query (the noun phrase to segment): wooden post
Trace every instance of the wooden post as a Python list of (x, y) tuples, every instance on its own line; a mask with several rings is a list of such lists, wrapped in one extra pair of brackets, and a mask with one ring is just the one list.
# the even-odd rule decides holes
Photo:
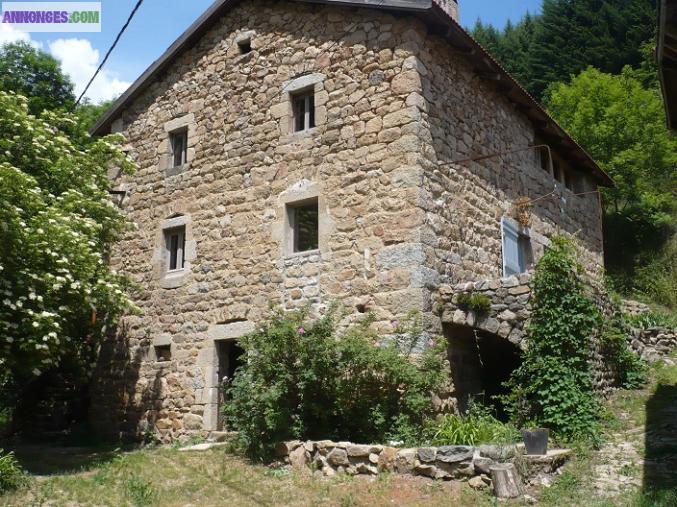
[(490, 467), (490, 470), (495, 496), (499, 498), (515, 498), (524, 495), (524, 488), (520, 477), (514, 465), (510, 463), (498, 464)]

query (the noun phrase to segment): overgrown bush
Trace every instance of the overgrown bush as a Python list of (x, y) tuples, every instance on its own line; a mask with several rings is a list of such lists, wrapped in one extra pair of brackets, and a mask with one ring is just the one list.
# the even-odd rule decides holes
[(645, 382), (648, 369), (646, 363), (629, 349), (627, 335), (623, 327), (622, 322), (612, 319), (604, 324), (600, 336), (600, 340), (604, 357), (612, 364), (617, 374), (620, 386), (626, 389), (633, 389), (640, 388)]
[(27, 484), (27, 478), (24, 472), (14, 456), (13, 452), (6, 452), (2, 449), (0, 449), (0, 493), (2, 493), (22, 487)]
[(508, 411), (519, 426), (530, 420), (552, 429), (569, 439), (597, 437), (598, 431), (597, 415), (599, 408), (593, 391), (590, 361), (591, 337), (602, 321), (599, 310), (585, 293), (582, 282), (582, 269), (576, 260), (574, 247), (571, 241), (562, 236), (552, 238), (551, 244), (537, 264), (533, 281), (532, 314), (526, 337), (528, 347), (524, 355), (522, 364), (516, 369), (508, 383), (511, 393), (505, 397)]
[(477, 403), (471, 403), (467, 414), (462, 416), (451, 414), (441, 417), (426, 428), (426, 432), (432, 445), (475, 445), (487, 443), (500, 444), (516, 443), (520, 438), (520, 432), (511, 424), (502, 422), (493, 417), (489, 408)]
[[(336, 311), (332, 310), (318, 320), (310, 322), (305, 312), (277, 313), (258, 331), (243, 338), (240, 342), (247, 360), (227, 387), (225, 413), (229, 426), (239, 432), (239, 440), (251, 457), (262, 458), (268, 457), (275, 443), (290, 439), (339, 439), (367, 443), (402, 438), (417, 433), (435, 413), (432, 396), (446, 384), (448, 378), (444, 362), (445, 344), (438, 340), (434, 343), (422, 332), (414, 319), (399, 327), (393, 336), (383, 339), (369, 331), (370, 319), (341, 332), (336, 331)], [(424, 345), (425, 351), (414, 357), (413, 352)]]

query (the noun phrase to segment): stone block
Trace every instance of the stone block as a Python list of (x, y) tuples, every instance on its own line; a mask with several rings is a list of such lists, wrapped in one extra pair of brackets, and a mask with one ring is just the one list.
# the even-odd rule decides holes
[(326, 458), (328, 463), (334, 466), (346, 466), (350, 465), (350, 462), (346, 450), (337, 447), (333, 449), (327, 454)]
[[(437, 448), (436, 460), (441, 462), (450, 463), (458, 463), (472, 459), (474, 451), (474, 448), (469, 446), (455, 445), (457, 446), (442, 446)], [(420, 452), (419, 453), (419, 459), (421, 459)]]
[(423, 447), (418, 449), (417, 458), (422, 462), (427, 463), (435, 461), (437, 452), (437, 448), (433, 447)]

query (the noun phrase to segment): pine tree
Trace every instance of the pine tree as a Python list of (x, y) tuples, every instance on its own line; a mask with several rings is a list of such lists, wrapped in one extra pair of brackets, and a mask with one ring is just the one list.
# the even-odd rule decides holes
[(653, 37), (655, 21), (655, 0), (544, 0), (541, 14), (537, 16), (526, 15), (518, 24), (508, 23), (501, 32), (490, 25), (485, 25), (478, 21), (472, 33), (505, 67), (524, 86), (539, 100), (547, 88), (552, 83), (569, 81), (571, 77), (578, 74), (589, 66), (593, 66), (605, 72), (619, 73), (625, 65), (638, 66), (643, 62), (642, 45)]

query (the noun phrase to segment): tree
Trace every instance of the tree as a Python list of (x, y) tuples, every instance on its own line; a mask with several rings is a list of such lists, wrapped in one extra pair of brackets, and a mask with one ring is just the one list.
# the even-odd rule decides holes
[(616, 182), (616, 188), (603, 190), (605, 216), (607, 268), (616, 277), (621, 289), (632, 290), (635, 270), (645, 264), (662, 246), (673, 231), (677, 209), (677, 139), (670, 134), (665, 125), (662, 100), (656, 87), (645, 88), (641, 80), (649, 80), (647, 71), (626, 67), (620, 75), (611, 75), (592, 68), (587, 69), (567, 84), (561, 83), (551, 86), (546, 94), (545, 103), (552, 115), (581, 143)]
[(29, 99), (19, 95), (0, 91), (0, 228), (2, 235), (0, 246), (0, 368), (5, 377), (0, 379), (21, 387), (45, 371), (63, 364), (76, 365), (86, 372), (95, 358), (99, 339), (129, 305), (126, 295), (127, 279), (110, 270), (107, 261), (112, 242), (126, 225), (122, 215), (109, 199), (107, 170), (111, 163), (129, 172), (133, 166), (120, 149), (121, 136), (110, 136), (81, 145), (73, 140), (73, 132), (78, 130), (76, 116), (46, 111), (39, 118), (29, 114)]
[(539, 100), (550, 83), (567, 81), (588, 67), (593, 66), (605, 72), (619, 73), (625, 65), (638, 66), (643, 62), (642, 44), (653, 37), (655, 28), (656, 0), (544, 0), (541, 14), (537, 16), (526, 15), (517, 25), (508, 24), (502, 32), (478, 22), (472, 34), (495, 55), (498, 59), (532, 95)]
[(529, 90), (532, 78), (529, 73), (530, 56), (532, 49), (535, 20), (539, 19), (527, 13), (521, 21), (514, 26), (509, 20), (502, 32), (489, 25), (484, 25), (478, 19), (472, 32), (473, 37), (498, 60), (515, 79)]
[(73, 92), (74, 85), (70, 80), (61, 70), (59, 62), (46, 52), (37, 49), (25, 42), (19, 42), (4, 44), (0, 49), (0, 90), (10, 91), (27, 96), (29, 100), (29, 111), (36, 116), (44, 110), (66, 109), (72, 107), (76, 101)]

